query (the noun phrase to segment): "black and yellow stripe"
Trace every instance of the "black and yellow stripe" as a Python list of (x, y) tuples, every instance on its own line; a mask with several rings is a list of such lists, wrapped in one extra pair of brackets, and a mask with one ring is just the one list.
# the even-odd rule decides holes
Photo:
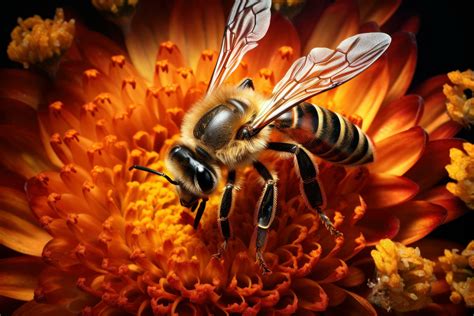
[(319, 106), (305, 102), (296, 106), (276, 120), (274, 126), (288, 135), (303, 146), (309, 151), (325, 160), (335, 163), (346, 165), (359, 165), (371, 162), (373, 161), (373, 147), (368, 137), (360, 128), (349, 121), (341, 115)]

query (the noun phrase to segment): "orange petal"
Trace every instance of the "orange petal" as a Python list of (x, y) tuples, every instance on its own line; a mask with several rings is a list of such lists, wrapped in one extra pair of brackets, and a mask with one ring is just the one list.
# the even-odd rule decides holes
[(168, 38), (169, 11), (164, 1), (141, 1), (136, 13), (132, 20), (129, 31), (124, 32), (125, 42), (130, 57), (136, 69), (151, 83), (153, 76), (154, 66), (159, 44), (169, 39)]
[(375, 22), (380, 25), (384, 24), (394, 13), (400, 5), (401, 0), (387, 0), (383, 1), (371, 0), (358, 0), (358, 4), (360, 12), (361, 20), (363, 23), (371, 21)]
[(306, 43), (312, 33), (320, 18), (322, 14), (328, 5), (329, 1), (326, 0), (322, 1), (304, 1), (304, 6), (296, 16), (291, 19), (299, 35), (302, 44)]
[(420, 126), (424, 127), (427, 132), (431, 134), (435, 130), (447, 122), (451, 121), (447, 113), (446, 106), (446, 98), (442, 92), (444, 84), (448, 82), (448, 79), (446, 75), (441, 75), (429, 79), (419, 86), (415, 91), (415, 92), (423, 97), (425, 101), (424, 113), (420, 121)]
[(456, 148), (461, 149), (463, 141), (459, 139), (442, 139), (428, 142), (425, 151), (421, 157), (417, 162), (405, 175), (407, 177), (411, 179), (417, 183), (422, 191), (435, 185), (442, 179), (448, 175), (445, 166), (450, 163), (449, 152), (450, 148)]
[(436, 204), (423, 201), (411, 201), (401, 205), (387, 209), (387, 212), (397, 217), (400, 221), (400, 230), (393, 240), (398, 241), (404, 244), (410, 244), (422, 238), (434, 230), (438, 226), (444, 222), (447, 212), (444, 208)]
[(41, 101), (43, 90), (45, 85), (44, 78), (30, 71), (11, 69), (0, 69), (0, 97), (8, 98), (20, 101), (35, 109)]
[(37, 256), (41, 256), (43, 248), (51, 238), (38, 224), (30, 210), (27, 202), (25, 194), (19, 191), (4, 187), (0, 188), (0, 242), (4, 245), (21, 253)]
[(380, 27), (377, 23), (373, 22), (368, 22), (363, 24), (362, 24), (359, 29), (359, 33), (380, 32), (380, 30), (381, 32)]
[(428, 79), (421, 84), (415, 89), (414, 93), (419, 95), (423, 97), (424, 99), (442, 90), (443, 85), (449, 81), (447, 75), (443, 74), (444, 75), (440, 75), (432, 77)]
[(299, 38), (296, 30), (292, 23), (287, 19), (278, 13), (274, 13), (271, 18), (270, 25), (266, 35), (259, 42), (257, 47), (249, 52), (245, 57), (245, 59), (248, 64), (248, 69), (250, 74), (255, 76), (260, 69), (264, 68), (268, 68), (275, 71), (280, 71), (271, 67), (274, 65), (271, 59), (271, 55), (277, 53), (278, 49), (285, 46), (290, 47), (293, 51), (291, 62), (300, 56), (300, 50), (301, 50)]
[(14, 312), (13, 316), (28, 316), (32, 315), (53, 316), (70, 316), (77, 315), (73, 313), (62, 307), (57, 305), (47, 304), (41, 304), (34, 301), (31, 301), (26, 303)]
[(349, 271), (346, 277), (338, 282), (339, 285), (346, 287), (353, 287), (358, 286), (365, 282), (366, 282), (366, 277), (364, 271), (354, 266), (349, 266)]
[(323, 311), (327, 309), (328, 303), (328, 297), (324, 291), (318, 283), (310, 279), (301, 278), (293, 281), (293, 288), (298, 298), (298, 303), (299, 307), (312, 311)]
[(419, 198), (427, 201), (441, 206), (445, 208), (448, 213), (445, 222), (446, 223), (458, 218), (469, 211), (469, 210), (465, 203), (457, 197), (448, 191), (444, 185), (441, 185), (419, 196)]
[(416, 16), (411, 16), (406, 18), (401, 24), (399, 28), (400, 31), (406, 32), (410, 32), (416, 34), (418, 33), (420, 26), (420, 20), (419, 16), (418, 16), (414, 15)]
[(357, 316), (361, 315), (368, 316), (376, 316), (377, 313), (373, 306), (364, 298), (350, 291), (345, 290), (346, 294), (348, 294), (346, 299), (343, 303), (328, 310), (325, 314), (330, 315), (338, 315)]
[(37, 285), (39, 272), (43, 269), (43, 262), (38, 258), (23, 256), (25, 257), (17, 257), (4, 259), (0, 260), (0, 295), (20, 300), (27, 301), (32, 300), (34, 296), (34, 291)]
[(423, 113), (423, 99), (416, 95), (407, 95), (389, 103), (389, 104), (383, 107), (377, 114), (367, 133), (375, 143), (383, 139), (390, 136), (413, 127), (417, 124)]
[(399, 204), (408, 200), (415, 196), (418, 192), (418, 185), (406, 178), (399, 176), (372, 173), (367, 183), (361, 193), (364, 200), (369, 208), (382, 208)]
[(9, 98), (5, 98), (0, 96), (0, 124), (14, 124), (21, 127), (28, 128), (33, 128), (37, 127), (37, 121), (36, 112), (34, 108), (27, 104), (21, 101), (14, 99)]
[(400, 223), (399, 219), (392, 214), (388, 213), (384, 211), (379, 211), (369, 210), (367, 214), (358, 222), (357, 227), (360, 227), (361, 231), (363, 235), (366, 240), (367, 245), (374, 245), (382, 239), (387, 238), (391, 239), (396, 235), (400, 227)]
[(375, 162), (369, 166), (369, 170), (374, 173), (387, 173), (400, 176), (410, 169), (420, 158), (424, 152), (427, 140), (427, 136), (423, 129), (419, 127), (415, 127), (405, 131), (394, 135), (383, 140), (375, 145), (376, 149), (375, 154)]
[(447, 122), (451, 121), (451, 120), (446, 109), (446, 98), (444, 94), (440, 91), (431, 95), (425, 99), (425, 105), (424, 114), (421, 119), (419, 125), (423, 127), (430, 134), (438, 128)]
[(330, 283), (326, 284), (321, 284), (322, 287), (328, 296), (329, 298), (329, 306), (336, 306), (340, 304), (345, 300), (347, 296), (346, 291), (341, 288), (340, 287)]
[(25, 183), (26, 179), (16, 173), (6, 169), (2, 167), (0, 167), (0, 174), (2, 174), (2, 177), (0, 177), (0, 187), (5, 186), (20, 191), (24, 191), (25, 189)]
[(176, 43), (182, 52), (186, 52), (187, 64), (196, 70), (199, 57), (202, 51), (206, 49), (218, 51), (220, 47), (225, 24), (223, 10), (220, 1), (214, 0), (201, 0), (192, 2), (183, 0), (174, 1), (174, 6), (171, 13), (170, 22), (170, 40)]
[(54, 168), (45, 153), (39, 137), (39, 131), (33, 126), (23, 128), (13, 124), (9, 124), (5, 125), (0, 125), (0, 147), (2, 150), (2, 154), (0, 157), (0, 162), (7, 168), (27, 178), (32, 177), (41, 171)]
[(433, 130), (430, 134), (430, 140), (437, 140), (450, 138), (455, 136), (462, 128), (462, 126), (458, 123), (454, 121), (449, 121), (442, 124)]
[[(87, 289), (91, 291), (95, 291), (88, 284), (92, 283), (94, 276), (90, 275), (89, 280), (84, 278), (79, 278), (74, 274), (67, 274), (49, 266), (42, 270), (38, 281), (38, 285), (35, 291), (35, 296), (40, 300), (52, 304), (66, 308), (70, 311), (75, 312), (76, 315), (79, 314), (83, 306), (88, 305), (95, 304), (98, 300), (81, 289)], [(80, 273), (78, 270), (76, 273)], [(100, 293), (98, 290), (96, 293)]]
[(343, 1), (338, 1), (327, 7), (320, 18), (318, 23), (303, 49), (303, 54), (307, 54), (313, 47), (321, 47), (336, 48), (339, 43), (348, 37), (357, 33), (359, 26), (359, 18), (358, 9), (354, 2), (342, 0)]
[(117, 55), (126, 55), (117, 44), (105, 36), (99, 33), (88, 30), (83, 26), (76, 22), (76, 26), (75, 39), (77, 47), (81, 54), (83, 59), (93, 67), (104, 73), (108, 73), (111, 57)]
[(346, 115), (358, 115), (363, 119), (362, 128), (364, 131), (369, 128), (385, 97), (389, 84), (389, 75), (386, 55), (384, 55), (360, 75), (339, 87), (334, 90), (334, 103), (339, 111)]
[(317, 283), (332, 283), (337, 281), (343, 278), (347, 275), (348, 271), (348, 267), (344, 261), (337, 258), (331, 257), (333, 258), (325, 258), (319, 261), (313, 270), (311, 275), (312, 275), (311, 279), (319, 282)]
[(385, 101), (387, 103), (397, 99), (403, 95), (404, 95), (410, 84), (414, 74), (417, 60), (417, 48), (415, 35), (411, 33), (400, 32), (392, 35), (392, 41), (387, 51), (390, 76), (390, 84)]

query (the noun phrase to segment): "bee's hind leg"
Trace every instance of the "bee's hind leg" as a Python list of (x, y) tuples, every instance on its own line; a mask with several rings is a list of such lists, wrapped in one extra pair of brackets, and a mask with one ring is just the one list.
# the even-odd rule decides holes
[(226, 249), (228, 240), (231, 236), (231, 230), (229, 220), (229, 215), (232, 209), (233, 195), (233, 191), (235, 188), (235, 184), (236, 174), (235, 170), (230, 170), (228, 174), (227, 181), (223, 195), (221, 201), (219, 212), (218, 224), (222, 235), (224, 239), (224, 241), (218, 249), (218, 252), (214, 256), (217, 258), (221, 258)]
[(255, 161), (254, 166), (258, 173), (261, 175), (265, 182), (264, 190), (261, 196), (258, 204), (257, 225), (256, 252), (256, 259), (260, 266), (264, 274), (272, 272), (265, 263), (262, 252), (267, 238), (267, 231), (273, 221), (276, 212), (277, 190), (276, 182), (266, 167), (260, 161)]
[(339, 230), (338, 231), (325, 213), (320, 209), (323, 204), (323, 196), (317, 177), (317, 170), (313, 162), (307, 153), (299, 145), (288, 143), (272, 142), (268, 144), (268, 149), (276, 151), (285, 152), (295, 155), (297, 166), (298, 164), (299, 175), (302, 182), (302, 186), (301, 190), (309, 207), (317, 212), (321, 221), (332, 235), (341, 236), (342, 234)]

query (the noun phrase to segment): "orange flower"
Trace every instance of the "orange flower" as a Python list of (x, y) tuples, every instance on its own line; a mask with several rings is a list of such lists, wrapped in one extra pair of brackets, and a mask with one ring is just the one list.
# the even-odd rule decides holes
[[(64, 54), (54, 80), (23, 70), (1, 70), (0, 75), (3, 118), (1, 137), (3, 180), (0, 195), (0, 241), (19, 255), (0, 261), (0, 295), (27, 302), (17, 311), (17, 315), (70, 315), (80, 313), (91, 315), (123, 311), (140, 315), (161, 314), (255, 313), (269, 311), (285, 314), (327, 310), (337, 315), (349, 310), (360, 315), (375, 315), (375, 310), (365, 298), (367, 277), (354, 256), (385, 237), (407, 244), (423, 238), (437, 226), (462, 214), (464, 205), (443, 187), (434, 187), (445, 174), (450, 148), (461, 146), (461, 141), (450, 139), (460, 128), (445, 114), (441, 88), (446, 78), (435, 78), (422, 85), (415, 95), (405, 95), (416, 65), (416, 46), (414, 36), (406, 31), (394, 32), (391, 48), (371, 67), (351, 82), (311, 100), (342, 113), (361, 126), (375, 142), (376, 162), (365, 167), (347, 168), (319, 161), (321, 183), (327, 195), (327, 213), (344, 236), (335, 238), (321, 227), (317, 214), (309, 212), (295, 183), (298, 179), (289, 160), (265, 161), (279, 176), (279, 211), (270, 231), (264, 257), (274, 273), (262, 277), (254, 258), (254, 210), (262, 189), (253, 170), (244, 171), (231, 220), (234, 237), (221, 260), (212, 257), (221, 241), (216, 223), (219, 195), (212, 196), (197, 232), (192, 229), (193, 214), (180, 206), (174, 189), (161, 178), (128, 169), (129, 165), (138, 164), (162, 170), (163, 158), (178, 134), (183, 113), (202, 96), (213, 69), (224, 26), (224, 7), (217, 1), (176, 1), (169, 7), (168, 2), (141, 1), (130, 25), (124, 27), (128, 54), (107, 38), (77, 25), (73, 46)], [(278, 13), (273, 15), (269, 32), (256, 49), (248, 54), (228, 81), (237, 82), (247, 76), (254, 78), (256, 86), (263, 93), (277, 82), (295, 59), (315, 46), (333, 47), (344, 38), (361, 31), (377, 30), (396, 10), (398, 2), (361, 1), (362, 7), (342, 1), (317, 9), (310, 1), (292, 23)], [(307, 19), (308, 13), (320, 18)]]

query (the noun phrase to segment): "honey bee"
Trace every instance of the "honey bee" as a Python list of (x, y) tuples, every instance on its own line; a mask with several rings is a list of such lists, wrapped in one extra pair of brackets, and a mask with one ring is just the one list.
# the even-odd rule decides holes
[[(181, 204), (194, 212), (198, 208), (193, 226), (197, 228), (209, 196), (215, 191), (222, 177), (222, 171), (227, 170), (227, 180), (219, 209), (218, 224), (224, 240), (216, 255), (221, 256), (231, 235), (229, 219), (236, 189), (236, 171), (252, 164), (265, 183), (256, 209), (257, 215), (256, 259), (264, 272), (270, 272), (262, 256), (268, 231), (276, 213), (277, 189), (276, 180), (270, 171), (258, 160), (261, 153), (268, 150), (293, 154), (299, 175), (301, 193), (309, 209), (318, 213), (322, 222), (333, 235), (341, 234), (323, 212), (324, 204), (324, 195), (318, 181), (318, 172), (309, 152), (331, 162), (346, 165), (359, 165), (373, 161), (373, 146), (364, 132), (342, 116), (319, 106), (304, 102), (308, 98), (333, 88), (356, 76), (377, 60), (390, 44), (391, 37), (384, 33), (372, 33), (358, 34), (342, 41), (336, 49), (314, 48), (307, 55), (296, 60), (281, 80), (274, 88), (270, 97), (266, 98), (254, 90), (252, 79), (246, 79), (237, 86), (223, 84), (248, 51), (256, 47), (258, 42), (268, 30), (271, 14), (271, 0), (236, 0), (229, 15), (216, 65), (209, 83), (206, 95), (185, 114), (181, 128), (181, 138), (170, 150), (166, 159), (166, 166), (173, 178), (161, 172), (137, 165), (130, 168), (151, 172), (164, 177), (177, 188)], [(289, 142), (270, 142), (270, 133), (281, 133)]]

